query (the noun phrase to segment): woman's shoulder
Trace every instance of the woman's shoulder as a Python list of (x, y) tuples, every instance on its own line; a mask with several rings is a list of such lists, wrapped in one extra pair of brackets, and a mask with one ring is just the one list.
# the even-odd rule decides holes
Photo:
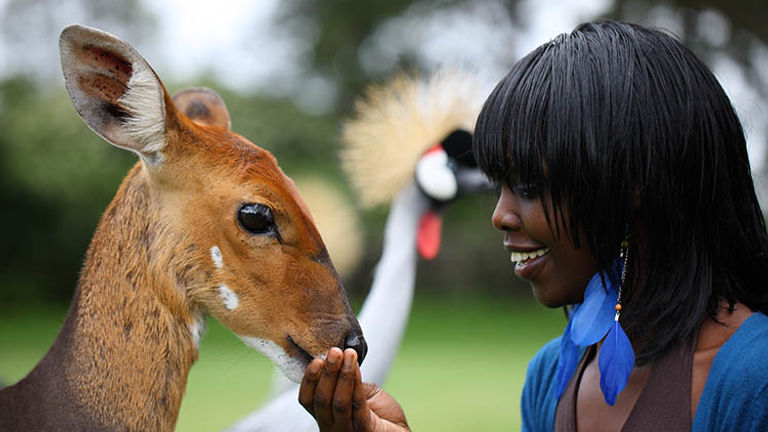
[(738, 376), (761, 377), (768, 381), (768, 316), (760, 312), (756, 312), (746, 319), (739, 328), (719, 350), (710, 371), (710, 376), (725, 373), (729, 379)]
[(556, 366), (558, 361), (561, 341), (562, 336), (558, 336), (547, 343), (536, 353), (529, 363), (528, 368), (528, 375), (532, 373), (538, 375), (553, 371)]
[(523, 424), (522, 430), (526, 432), (541, 431), (553, 431), (555, 413), (557, 405), (556, 388), (556, 373), (560, 350), (561, 337), (557, 337), (546, 344), (536, 353), (529, 363), (521, 400), (521, 408)]
[(559, 356), (559, 351), (561, 336), (544, 345), (534, 356), (529, 363), (521, 399), (522, 431), (527, 432), (550, 431), (554, 428), (554, 418), (557, 402), (554, 398), (554, 378)]
[(712, 365), (706, 383), (697, 411), (693, 430), (718, 430), (761, 431), (768, 430), (768, 316), (758, 312), (751, 315), (719, 350)]
[[(559, 336), (546, 343), (533, 357), (529, 362), (526, 377), (525, 387), (529, 390), (535, 391), (537, 397), (541, 397), (545, 395), (553, 389), (555, 385), (555, 377), (560, 354), (561, 342), (562, 336)], [(578, 357), (580, 358), (583, 354), (585, 349), (580, 347)]]

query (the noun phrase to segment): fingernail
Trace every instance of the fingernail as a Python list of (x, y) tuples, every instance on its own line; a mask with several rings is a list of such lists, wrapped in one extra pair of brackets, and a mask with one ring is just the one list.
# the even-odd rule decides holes
[(335, 365), (339, 362), (341, 355), (341, 351), (336, 348), (332, 348), (329, 352), (326, 358), (326, 362), (330, 365)]
[(322, 362), (316, 361), (312, 361), (308, 367), (306, 374), (312, 379), (316, 378), (319, 374), (322, 367)]
[(353, 365), (357, 363), (357, 354), (354, 350), (348, 349), (349, 350), (345, 350), (345, 356), (344, 360), (343, 369), (345, 371), (349, 371), (352, 369)]

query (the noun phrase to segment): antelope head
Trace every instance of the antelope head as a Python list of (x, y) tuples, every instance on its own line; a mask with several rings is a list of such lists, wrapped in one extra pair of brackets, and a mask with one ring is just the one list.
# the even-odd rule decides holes
[(138, 183), (148, 191), (146, 202), (126, 211), (147, 211), (149, 215), (146, 228), (125, 226), (124, 230), (147, 229), (154, 232), (147, 256), (157, 257), (145, 262), (159, 287), (153, 288), (184, 317), (189, 337), (196, 342), (202, 325), (201, 316), (208, 313), (228, 327), (247, 344), (268, 356), (289, 378), (299, 381), (308, 362), (334, 346), (356, 348), (362, 361), (366, 345), (343, 288), (312, 219), (292, 181), (283, 173), (270, 153), (230, 130), (230, 118), (220, 96), (208, 89), (186, 90), (172, 99), (151, 67), (130, 45), (105, 32), (77, 25), (65, 29), (59, 42), (66, 85), (75, 108), (88, 126), (112, 145), (136, 153), (140, 159), (123, 184)]

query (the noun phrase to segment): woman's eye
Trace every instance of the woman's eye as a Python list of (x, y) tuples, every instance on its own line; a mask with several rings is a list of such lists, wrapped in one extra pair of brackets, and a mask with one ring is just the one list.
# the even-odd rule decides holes
[(270, 208), (262, 204), (243, 204), (238, 211), (238, 220), (241, 226), (247, 231), (254, 234), (263, 234), (276, 233), (276, 228), (273, 214)]
[(539, 185), (531, 183), (524, 183), (522, 184), (517, 184), (513, 186), (513, 192), (518, 196), (525, 199), (534, 199), (538, 197), (540, 190)]

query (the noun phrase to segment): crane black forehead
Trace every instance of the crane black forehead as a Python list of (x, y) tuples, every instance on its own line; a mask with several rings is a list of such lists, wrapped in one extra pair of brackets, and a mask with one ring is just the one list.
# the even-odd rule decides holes
[(463, 129), (456, 129), (449, 134), (441, 141), (441, 145), (448, 156), (454, 159), (461, 164), (470, 167), (476, 167), (477, 163), (472, 152), (472, 137), (471, 133)]

